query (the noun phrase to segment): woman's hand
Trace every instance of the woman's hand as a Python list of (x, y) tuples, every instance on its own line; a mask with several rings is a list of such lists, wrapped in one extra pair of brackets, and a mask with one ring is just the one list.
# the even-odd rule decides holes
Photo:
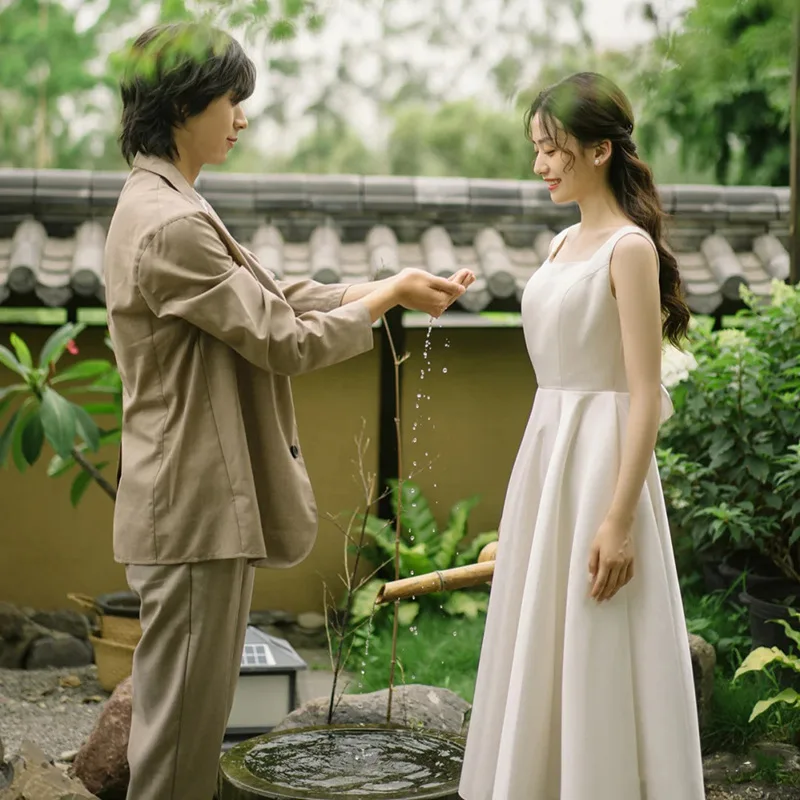
[(624, 586), (631, 580), (634, 574), (634, 558), (633, 545), (629, 528), (607, 519), (600, 527), (592, 544), (590, 553), (589, 568), (592, 584), (590, 596), (600, 602), (609, 600)]
[(462, 269), (447, 279), (438, 277), (419, 269), (408, 268), (401, 271), (395, 278), (395, 289), (399, 305), (407, 309), (420, 311), (438, 318), (466, 289), (476, 278), (469, 269)]

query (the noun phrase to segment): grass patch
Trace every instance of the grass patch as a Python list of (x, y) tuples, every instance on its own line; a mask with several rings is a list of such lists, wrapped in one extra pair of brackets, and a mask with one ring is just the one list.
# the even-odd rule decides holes
[[(410, 629), (400, 628), (397, 647), (398, 665), (395, 684), (420, 684), (447, 688), (471, 703), (473, 699), (486, 616), (481, 613), (474, 621), (464, 617), (439, 616), (432, 614), (422, 614)], [(353, 651), (347, 667), (358, 679), (348, 690), (356, 693), (365, 693), (388, 688), (391, 653), (391, 626), (385, 625), (374, 631), (366, 648)]]
[[(711, 711), (702, 732), (703, 752), (708, 753), (723, 751), (746, 753), (759, 741), (796, 743), (800, 741), (800, 713), (787, 707), (776, 706), (775, 710), (749, 721), (753, 708), (757, 702), (778, 692), (776, 678), (768, 674), (750, 674), (733, 683), (733, 675), (752, 648), (747, 608), (732, 599), (740, 590), (739, 585), (724, 593), (704, 594), (684, 583), (683, 600), (688, 630), (714, 645), (717, 655), (714, 694)], [(769, 772), (770, 766), (765, 762), (763, 769)]]
[(775, 693), (775, 684), (767, 675), (757, 674), (749, 675), (733, 683), (718, 670), (711, 712), (702, 733), (703, 750), (707, 753), (722, 751), (745, 753), (759, 741), (794, 743), (800, 742), (800, 714), (787, 707), (782, 709), (777, 705), (775, 712), (769, 712), (749, 722), (753, 708), (758, 701)]
[(750, 635), (748, 611), (745, 607), (737, 603), (732, 603), (728, 597), (735, 589), (727, 593), (719, 592), (708, 594), (684, 591), (683, 602), (687, 626), (690, 633), (700, 636), (712, 645), (716, 651), (718, 665), (727, 679), (732, 678), (736, 670), (752, 647), (752, 639)]

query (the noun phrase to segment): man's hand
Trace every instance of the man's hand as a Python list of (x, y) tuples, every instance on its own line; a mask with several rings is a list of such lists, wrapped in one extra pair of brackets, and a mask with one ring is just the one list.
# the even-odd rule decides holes
[(398, 303), (406, 309), (420, 311), (437, 318), (457, 299), (462, 295), (475, 279), (474, 273), (467, 269), (462, 269), (447, 279), (438, 277), (419, 269), (408, 268), (401, 271), (394, 280)]

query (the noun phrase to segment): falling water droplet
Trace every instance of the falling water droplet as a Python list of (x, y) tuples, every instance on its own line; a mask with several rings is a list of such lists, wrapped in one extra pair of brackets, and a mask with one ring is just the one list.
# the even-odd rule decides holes
[(444, 367), (442, 370), (442, 371), (445, 375), (448, 371), (447, 367)]
[(455, 638), (457, 635), (457, 631), (453, 631), (452, 634)]
[(412, 443), (417, 443), (417, 437), (415, 437), (412, 439)]

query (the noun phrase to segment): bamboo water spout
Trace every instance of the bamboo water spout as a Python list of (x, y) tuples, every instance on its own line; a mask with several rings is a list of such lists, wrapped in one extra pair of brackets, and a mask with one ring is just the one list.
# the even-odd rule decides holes
[(491, 581), (494, 572), (497, 542), (492, 542), (482, 549), (477, 563), (435, 572), (387, 583), (380, 589), (376, 601), (378, 605), (422, 595), (444, 591), (450, 591), (479, 585)]

